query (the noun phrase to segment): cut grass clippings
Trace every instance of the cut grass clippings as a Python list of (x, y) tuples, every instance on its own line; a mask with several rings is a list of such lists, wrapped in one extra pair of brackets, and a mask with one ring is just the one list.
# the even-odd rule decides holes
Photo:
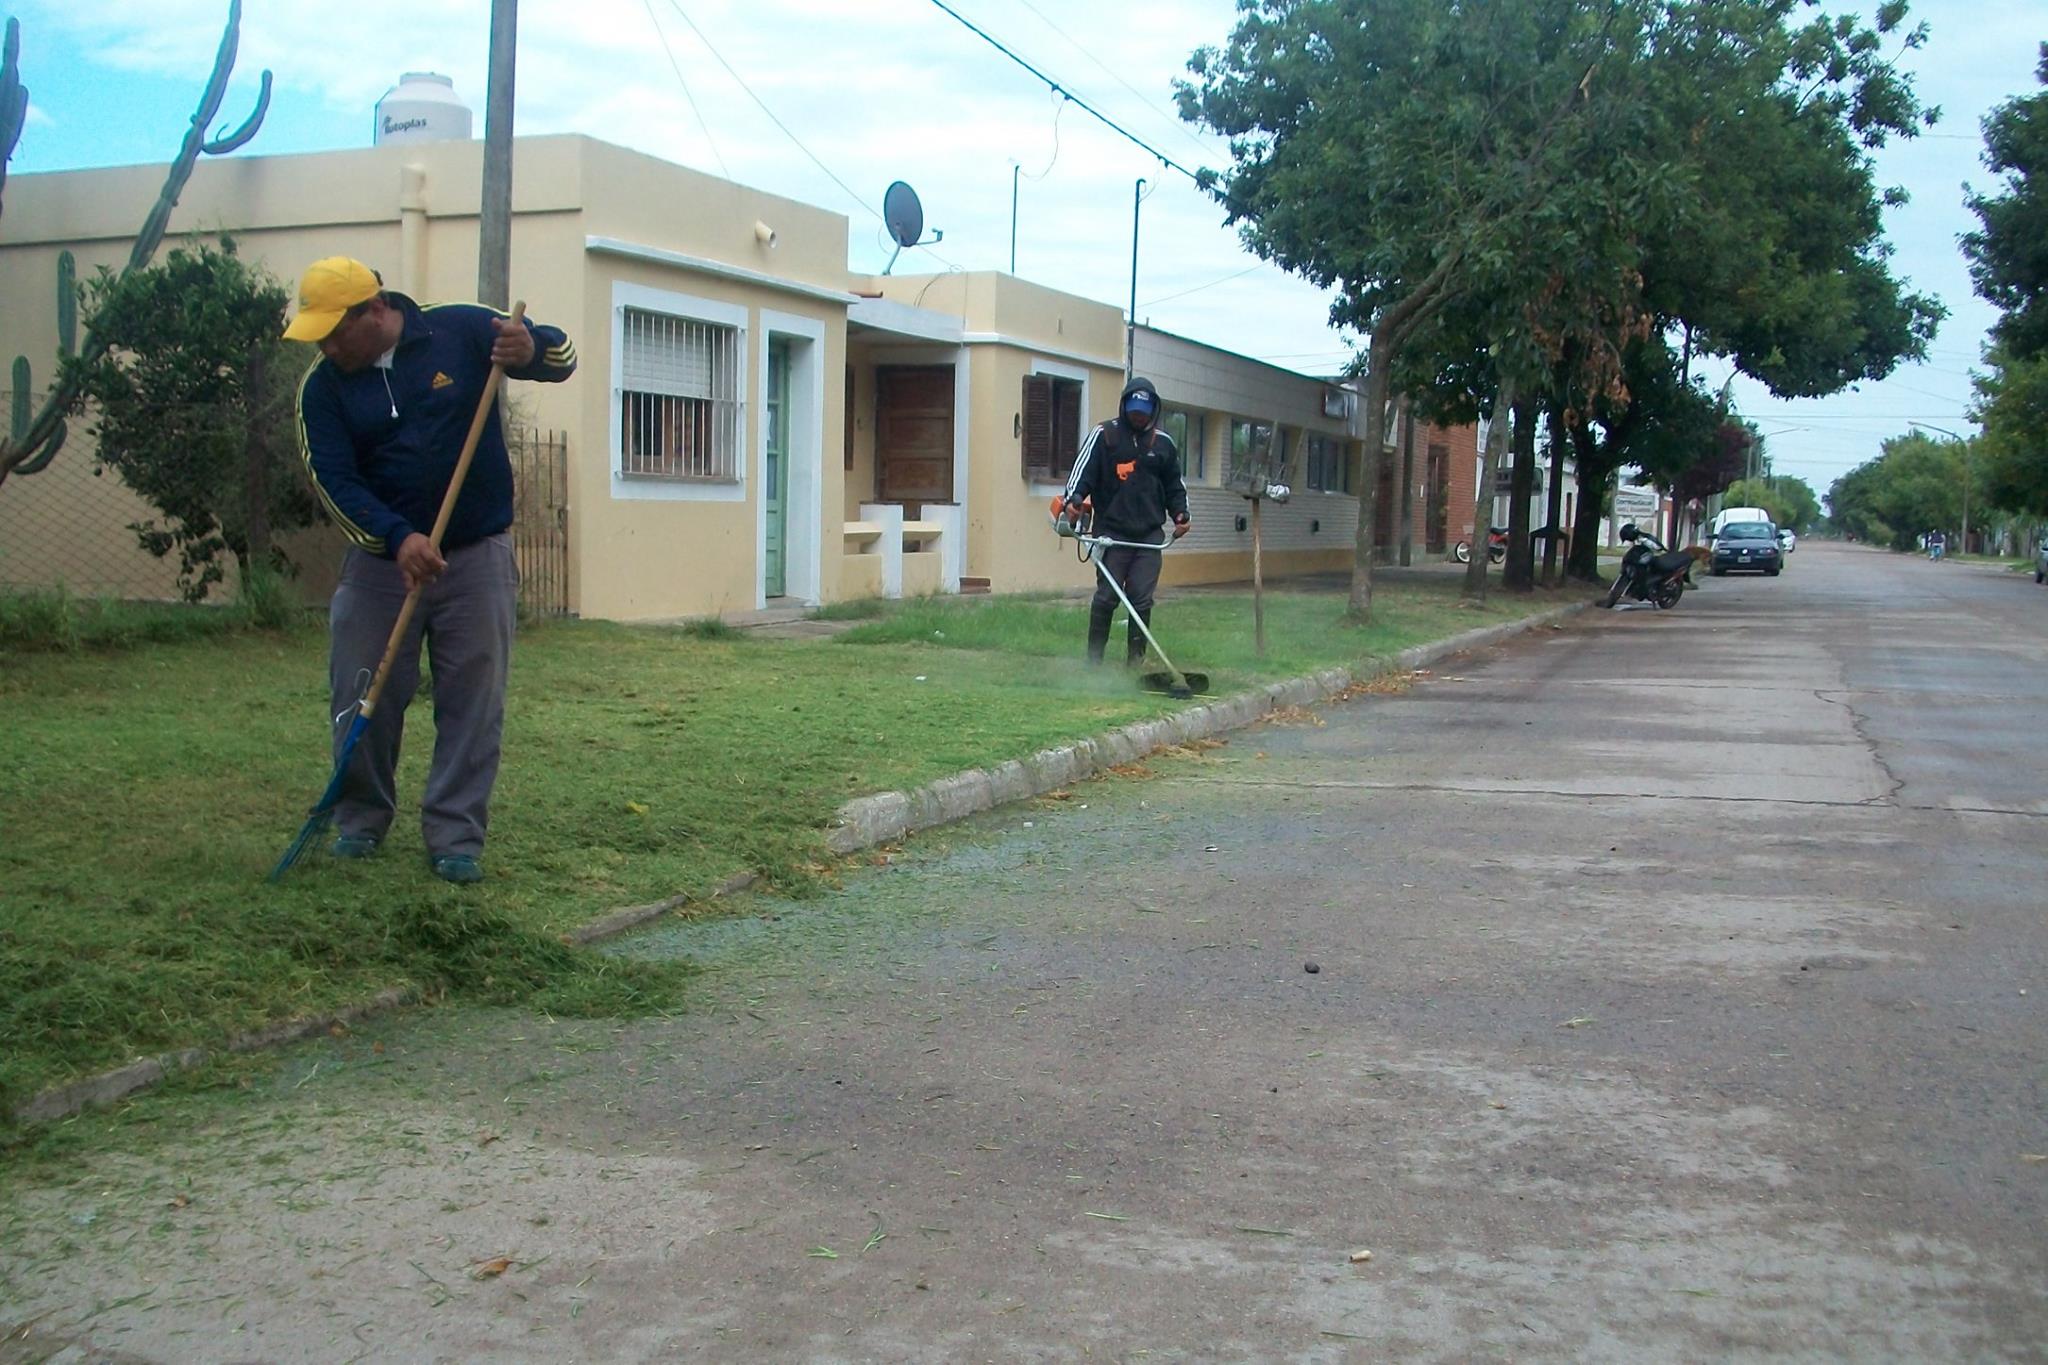
[[(514, 658), (502, 768), (482, 886), (455, 889), (429, 876), (417, 828), (417, 798), (433, 736), (426, 688), (411, 711), (398, 821), (377, 858), (349, 864), (313, 854), (275, 887), (263, 880), (328, 777), (324, 632), (218, 632), (126, 647), (5, 655), (0, 669), (0, 973), (0, 1116), (43, 1087), (176, 1047), (216, 1047), (242, 1032), (364, 1000), (393, 985), (578, 1014), (670, 1008), (684, 990), (681, 971), (563, 947), (560, 934), (617, 907), (708, 891), (748, 870), (799, 892), (828, 871), (822, 833), (843, 801), (1071, 742), (1184, 704), (1136, 690), (1124, 671), (1079, 663), (1085, 607), (1072, 599), (998, 599), (899, 603), (835, 639), (767, 640), (710, 629), (560, 622), (523, 633)], [(1554, 596), (1496, 597), (1485, 611), (1462, 610), (1452, 583), (1381, 587), (1371, 627), (1345, 625), (1342, 594), (1268, 593), (1268, 658), (1252, 656), (1248, 596), (1191, 592), (1162, 601), (1154, 621), (1179, 664), (1209, 670), (1219, 691), (1375, 656), (1556, 605)]]

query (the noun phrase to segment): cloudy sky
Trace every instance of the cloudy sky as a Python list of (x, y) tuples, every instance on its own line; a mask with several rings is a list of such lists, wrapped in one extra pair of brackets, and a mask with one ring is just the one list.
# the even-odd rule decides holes
[[(942, 244), (906, 254), (898, 272), (1010, 267), (1013, 174), (1017, 188), (1016, 271), (1027, 278), (1113, 304), (1128, 300), (1133, 182), (1144, 176), (1137, 314), (1157, 326), (1308, 372), (1331, 372), (1348, 357), (1347, 340), (1328, 327), (1325, 296), (1248, 255), (1190, 180), (1068, 103), (928, 0), (525, 0), (520, 18), (519, 133), (583, 132), (848, 214), (852, 266), (878, 271), (890, 251), (878, 215), (883, 187), (900, 177), (917, 187)], [(1973, 296), (1954, 239), (1973, 224), (1962, 205), (1964, 180), (1983, 185), (1977, 121), (1994, 102), (2031, 89), (2035, 47), (2048, 31), (2038, 0), (1919, 0), (1914, 12), (1933, 26), (1932, 43), (1908, 58), (1925, 97), (1945, 110), (1935, 134), (1885, 152), (1879, 175), (1913, 195), (1889, 220), (1900, 272), (1952, 310), (1928, 362), (1855, 394), (1784, 404), (1738, 379), (1738, 404), (1766, 430), (1778, 467), (1825, 486), (1915, 420), (1967, 433), (1968, 375), (1991, 315)], [(165, 160), (175, 149), (218, 40), (226, 0), (22, 0), (23, 76), (32, 93), (32, 119), (12, 162), (16, 173)], [(246, 0), (241, 59), (223, 117), (238, 123), (266, 66), (276, 75), (272, 112), (246, 156), (367, 145), (374, 103), (406, 69), (446, 72), (482, 121), (489, 0)], [(1171, 85), (1193, 48), (1225, 39), (1235, 8), (1228, 0), (950, 0), (953, 8), (1164, 156), (1188, 168), (1226, 164), (1223, 145), (1172, 116)]]

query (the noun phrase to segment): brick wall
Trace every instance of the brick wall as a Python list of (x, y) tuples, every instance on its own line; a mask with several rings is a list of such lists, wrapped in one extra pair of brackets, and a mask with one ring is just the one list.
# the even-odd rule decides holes
[[(1460, 539), (1471, 540), (1477, 475), (1478, 435), (1476, 426), (1445, 427), (1424, 423), (1417, 426), (1414, 436), (1412, 479), (1401, 489), (1402, 443), (1387, 453), (1389, 486), (1405, 493), (1412, 503), (1413, 558), (1418, 562), (1433, 553), (1442, 554)], [(1383, 512), (1377, 539), (1387, 558), (1398, 559), (1400, 527), (1398, 495)], [(1443, 471), (1437, 478), (1442, 504), (1442, 532), (1440, 540), (1431, 534), (1431, 515), (1435, 506), (1431, 496), (1432, 470), (1439, 465)], [(1433, 464), (1432, 447), (1437, 453)]]

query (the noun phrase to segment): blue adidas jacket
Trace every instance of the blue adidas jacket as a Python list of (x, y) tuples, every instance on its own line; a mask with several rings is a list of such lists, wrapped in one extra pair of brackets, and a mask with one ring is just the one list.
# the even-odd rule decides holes
[[(490, 369), (494, 320), (508, 315), (480, 304), (449, 303), (422, 307), (402, 294), (386, 291), (387, 300), (406, 318), (390, 369), (373, 366), (347, 375), (323, 357), (303, 377), (298, 396), (300, 451), (326, 510), (356, 545), (390, 559), (411, 532), (430, 534)], [(492, 413), (443, 539), (443, 550), (456, 549), (507, 529), (513, 519), (513, 478), (499, 415)], [(527, 322), (537, 344), (533, 363), (507, 377), (558, 383), (575, 371), (576, 354), (564, 331)]]

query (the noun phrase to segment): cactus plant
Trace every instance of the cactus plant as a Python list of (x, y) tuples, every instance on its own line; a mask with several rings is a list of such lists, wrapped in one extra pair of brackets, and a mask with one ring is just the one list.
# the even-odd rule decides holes
[(19, 79), (18, 61), (20, 40), (18, 20), (9, 16), (5, 25), (4, 48), (0, 48), (0, 188), (4, 188), (7, 165), (19, 140), (26, 119), (28, 92)]
[(69, 250), (59, 252), (57, 267), (57, 314), (60, 356), (69, 357), (77, 354), (78, 295), (75, 258)]
[[(238, 128), (209, 137), (206, 132), (221, 107), (238, 48), (241, 0), (230, 0), (227, 21), (210, 75), (178, 153), (169, 168), (160, 194), (138, 233), (123, 273), (145, 267), (151, 261), (197, 160), (203, 155), (223, 155), (245, 145), (258, 131), (267, 112), (272, 90), (272, 72), (263, 70), (255, 107)], [(81, 389), (80, 372), (97, 362), (106, 349), (94, 341), (89, 326), (81, 344), (78, 335), (75, 265), (68, 252), (59, 255), (59, 348), (65, 362), (42, 405), (25, 424), (0, 441), (0, 484), (11, 474), (33, 474), (47, 467), (63, 444), (66, 434), (65, 415), (77, 402)], [(27, 100), (17, 76), (18, 22), (9, 19), (5, 39), (4, 68), (0, 68), (0, 146), (10, 153)], [(16, 403), (27, 388), (26, 362), (16, 364)], [(0, 165), (0, 183), (4, 183), (4, 165)]]

